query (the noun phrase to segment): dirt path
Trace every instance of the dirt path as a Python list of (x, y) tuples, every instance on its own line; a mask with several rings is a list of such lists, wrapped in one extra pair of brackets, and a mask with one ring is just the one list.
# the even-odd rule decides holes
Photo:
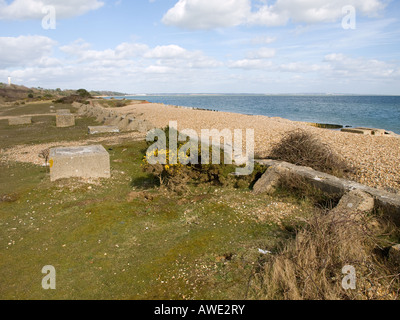
[(66, 147), (81, 146), (93, 144), (102, 144), (115, 145), (123, 143), (125, 141), (140, 141), (145, 139), (145, 134), (136, 132), (129, 132), (131, 133), (121, 134), (114, 136), (92, 138), (80, 141), (56, 142), (42, 144), (32, 145), (22, 145), (11, 148), (4, 150), (0, 150), (0, 161), (12, 161), (36, 164), (37, 165), (43, 165), (43, 159), (39, 157), (39, 153), (44, 150), (49, 148), (60, 147)]

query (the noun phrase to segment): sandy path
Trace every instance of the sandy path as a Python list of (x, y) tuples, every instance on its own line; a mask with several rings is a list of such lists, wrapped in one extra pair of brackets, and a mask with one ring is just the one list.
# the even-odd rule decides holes
[(0, 161), (11, 161), (32, 163), (38, 165), (43, 165), (44, 161), (43, 159), (39, 157), (39, 153), (44, 150), (49, 148), (60, 147), (65, 147), (82, 146), (94, 144), (102, 144), (115, 145), (119, 144), (123, 141), (138, 141), (146, 139), (144, 133), (133, 132), (129, 132), (131, 133), (122, 134), (110, 137), (104, 137), (92, 138), (84, 140), (77, 141), (59, 142), (55, 142), (42, 144), (32, 145), (22, 145), (18, 146), (8, 149), (4, 150), (0, 150)]

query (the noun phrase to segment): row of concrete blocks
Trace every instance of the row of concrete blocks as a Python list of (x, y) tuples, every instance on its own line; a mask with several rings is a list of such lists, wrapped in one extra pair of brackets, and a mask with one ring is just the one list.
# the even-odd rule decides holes
[(102, 123), (105, 127), (103, 128), (109, 128), (111, 132), (115, 132), (115, 126), (121, 131), (129, 132), (127, 131), (136, 131), (145, 133), (154, 128), (154, 127), (149, 121), (145, 120), (137, 119), (132, 115), (121, 115), (116, 112), (112, 110), (108, 110), (96, 104), (92, 105), (79, 105), (81, 106), (73, 105), (78, 108), (78, 114), (86, 116), (95, 118), (97, 122)]
[(373, 204), (374, 208), (379, 208), (383, 210), (387, 217), (397, 224), (395, 225), (400, 225), (400, 195), (370, 187), (350, 180), (338, 178), (334, 176), (314, 170), (311, 168), (293, 165), (289, 163), (271, 160), (255, 160), (260, 164), (268, 167), (267, 172), (258, 180), (253, 189), (256, 194), (267, 193), (273, 193), (280, 181), (283, 175), (288, 174), (300, 177), (304, 179), (313, 186), (318, 189), (329, 194), (344, 195), (352, 191), (362, 192), (369, 195), (373, 198)]
[[(58, 110), (56, 116), (56, 126), (59, 128), (65, 128), (70, 127), (75, 125), (75, 115), (71, 114), (69, 109), (61, 109), (63, 110)], [(32, 124), (32, 116), (24, 116), (20, 117), (13, 117), (8, 119), (9, 125), (12, 126), (28, 125)]]

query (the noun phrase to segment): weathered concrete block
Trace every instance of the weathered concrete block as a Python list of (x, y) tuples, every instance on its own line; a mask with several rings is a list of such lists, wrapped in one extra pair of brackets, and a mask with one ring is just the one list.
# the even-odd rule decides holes
[(347, 215), (362, 213), (369, 213), (373, 211), (375, 207), (375, 202), (373, 197), (367, 193), (357, 189), (349, 192), (344, 195), (340, 201), (337, 207), (332, 210), (332, 213), (349, 214)]
[(120, 131), (120, 129), (116, 126), (89, 126), (88, 128), (89, 134), (93, 135), (93, 134), (112, 133), (119, 133)]
[(385, 136), (385, 130), (381, 129), (363, 128), (345, 128), (340, 131), (345, 132), (359, 134), (366, 135), (381, 136)]
[(256, 160), (257, 163), (270, 167), (277, 165), (287, 168), (290, 173), (303, 178), (310, 184), (324, 192), (335, 194), (343, 195), (347, 192), (358, 189), (370, 195), (374, 198), (376, 207), (382, 209), (388, 217), (389, 217), (398, 225), (400, 225), (400, 195), (373, 188), (350, 180), (343, 179), (324, 173), (316, 171), (311, 168), (293, 165), (289, 163), (272, 160)]
[(63, 115), (64, 114), (71, 114), (71, 111), (68, 109), (59, 109), (58, 111), (57, 109), (57, 114)]
[(269, 167), (267, 171), (256, 183), (253, 188), (253, 192), (256, 194), (261, 194), (265, 193), (267, 194), (271, 194), (275, 191), (278, 186), (281, 179), (282, 175), (288, 172), (288, 170), (286, 170), (282, 167), (278, 165), (274, 165), (276, 166)]
[(9, 118), (8, 121), (10, 126), (23, 125), (31, 124), (32, 122), (32, 118), (30, 117), (12, 117), (14, 118)]
[(138, 131), (142, 133), (145, 133), (149, 131), (150, 130), (156, 128), (151, 123), (145, 120), (135, 119), (129, 118), (129, 122), (125, 130), (130, 131)]
[(110, 156), (103, 146), (99, 145), (94, 145), (92, 146), (62, 148), (54, 148), (50, 150), (49, 165), (50, 163), (50, 176), (52, 182), (60, 179), (77, 177), (80, 178), (110, 178), (111, 174), (110, 167)]
[(72, 114), (57, 114), (56, 117), (56, 124), (58, 128), (63, 128), (68, 127), (75, 126), (75, 116)]
[(120, 117), (116, 115), (112, 115), (106, 119), (104, 123), (106, 125), (113, 125), (111, 124), (118, 118)]
[(126, 131), (128, 126), (130, 122), (130, 119), (127, 117), (122, 117), (122, 119), (118, 124), (119, 129), (122, 131)]

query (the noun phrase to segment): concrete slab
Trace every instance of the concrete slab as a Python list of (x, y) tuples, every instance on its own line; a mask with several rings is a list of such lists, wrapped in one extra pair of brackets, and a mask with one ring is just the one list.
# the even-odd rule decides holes
[(365, 128), (361, 128), (345, 128), (340, 131), (345, 132), (359, 134), (365, 135), (380, 136), (385, 136), (385, 130), (381, 129)]
[(347, 215), (371, 213), (375, 207), (375, 202), (373, 197), (369, 194), (357, 189), (358, 190), (353, 190), (345, 194), (342, 198), (337, 206), (330, 213), (335, 213)]
[(61, 148), (54, 148), (50, 150), (49, 165), (50, 163), (50, 176), (52, 182), (60, 179), (77, 177), (80, 178), (110, 178), (111, 174), (110, 167), (110, 156), (103, 146), (99, 145), (93, 145), (91, 146)]
[(56, 117), (56, 126), (59, 128), (63, 128), (75, 126), (75, 116), (72, 114), (68, 114), (64, 113), (66, 114), (57, 114)]
[(66, 114), (71, 114), (71, 111), (68, 109), (60, 109), (56, 111), (58, 115), (59, 114), (61, 115)]
[(23, 125), (31, 124), (32, 122), (32, 117), (12, 117), (14, 118), (9, 118), (8, 121), (10, 126)]
[(89, 134), (94, 135), (94, 134), (111, 133), (119, 133), (120, 131), (120, 129), (116, 126), (89, 126), (88, 129)]
[(270, 167), (278, 165), (288, 170), (292, 174), (305, 178), (311, 185), (325, 192), (343, 195), (348, 192), (354, 190), (360, 190), (370, 195), (375, 199), (375, 208), (381, 208), (385, 213), (389, 217), (398, 225), (400, 225), (400, 195), (377, 189), (352, 181), (338, 178), (334, 176), (314, 170), (312, 168), (297, 166), (289, 163), (272, 160), (255, 160), (255, 162), (265, 166)]

